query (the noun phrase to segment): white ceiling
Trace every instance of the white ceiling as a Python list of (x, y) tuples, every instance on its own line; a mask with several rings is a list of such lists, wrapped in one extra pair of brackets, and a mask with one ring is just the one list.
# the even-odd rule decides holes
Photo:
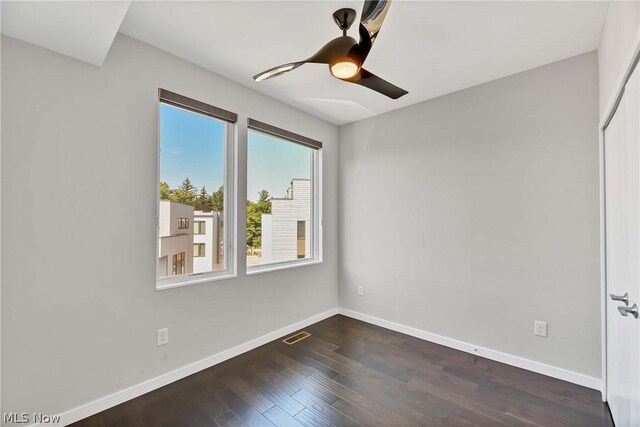
[(71, 1), (1, 1), (2, 33), (10, 36), (101, 67), (131, 2), (126, 1), (93, 2)]
[[(589, 51), (597, 48), (606, 9), (606, 2), (517, 1), (513, 2), (394, 1), (378, 38), (365, 64), (367, 69), (409, 91), (403, 98), (392, 100), (365, 88), (339, 81), (331, 77), (327, 66), (309, 64), (280, 77), (257, 83), (251, 77), (266, 68), (308, 57), (329, 40), (340, 35), (330, 15), (338, 8), (350, 7), (361, 13), (362, 1), (343, 1), (220, 1), (206, 2), (134, 1), (127, 10), (128, 3), (90, 2), (47, 2), (47, 6), (6, 5), (13, 2), (2, 2), (3, 33), (96, 64), (101, 64), (108, 49), (104, 40), (112, 39), (119, 20), (124, 16), (120, 31), (335, 124), (342, 124), (389, 111)], [(357, 39), (357, 23), (349, 33)]]

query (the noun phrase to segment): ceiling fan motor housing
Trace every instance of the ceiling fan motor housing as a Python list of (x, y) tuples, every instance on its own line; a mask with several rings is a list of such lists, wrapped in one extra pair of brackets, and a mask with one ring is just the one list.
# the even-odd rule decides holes
[(349, 8), (343, 8), (338, 10), (333, 13), (333, 18), (337, 26), (342, 30), (344, 35), (346, 35), (346, 32), (351, 26), (355, 20), (356, 16), (356, 10)]

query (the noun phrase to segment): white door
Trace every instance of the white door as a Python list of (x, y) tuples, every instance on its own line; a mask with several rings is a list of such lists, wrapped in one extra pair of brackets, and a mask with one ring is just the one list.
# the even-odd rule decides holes
[[(637, 66), (626, 86), (619, 106), (605, 132), (604, 139), (606, 252), (606, 276), (607, 298), (606, 310), (607, 338), (607, 398), (616, 427), (640, 426), (640, 321), (635, 317), (640, 299), (640, 90), (639, 71)], [(623, 301), (625, 293), (629, 301)]]

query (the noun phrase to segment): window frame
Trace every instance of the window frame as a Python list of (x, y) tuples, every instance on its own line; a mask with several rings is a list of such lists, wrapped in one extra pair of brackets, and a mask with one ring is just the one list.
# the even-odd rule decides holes
[[(236, 226), (237, 206), (237, 168), (236, 164), (237, 152), (237, 115), (227, 111), (160, 88), (158, 94), (158, 126), (156, 170), (157, 201), (155, 247), (154, 261), (156, 265), (156, 273), (155, 282), (157, 291), (210, 282), (237, 277), (237, 258), (236, 254), (237, 240)], [(224, 270), (187, 274), (179, 276), (173, 276), (159, 277), (159, 238), (160, 226), (159, 222), (160, 204), (160, 185), (161, 179), (160, 170), (161, 130), (161, 110), (163, 104), (211, 119), (220, 121), (225, 125), (223, 165), (225, 169), (223, 174), (224, 198), (223, 202), (224, 206), (223, 214)]]
[[(282, 270), (323, 263), (323, 252), (322, 183), (322, 143), (277, 127), (249, 118), (247, 125), (247, 158), (249, 149), (249, 132), (256, 132), (285, 140), (292, 143), (303, 145), (311, 150), (311, 196), (310, 245), (312, 257), (282, 261), (261, 265), (246, 266), (246, 275), (248, 276)], [(247, 168), (246, 175), (250, 174)]]

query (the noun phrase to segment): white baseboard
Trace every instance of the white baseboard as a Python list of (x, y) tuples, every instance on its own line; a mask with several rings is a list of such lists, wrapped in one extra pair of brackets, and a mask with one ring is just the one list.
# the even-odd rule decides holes
[(67, 425), (85, 418), (171, 383), (261, 346), (274, 340), (337, 314), (339, 309), (334, 308), (308, 318), (221, 352), (135, 385), (103, 397), (60, 414), (60, 425)]
[(337, 314), (339, 314), (435, 343), (524, 369), (594, 389), (600, 390), (602, 380), (582, 374), (482, 347), (439, 335), (343, 308), (334, 308), (249, 341), (232, 348), (213, 355), (172, 371), (77, 407), (60, 414), (60, 425), (68, 425), (181, 379), (249, 351), (274, 340)]
[(541, 374), (597, 390), (601, 390), (601, 380), (593, 377), (516, 356), (435, 334), (361, 313), (340, 307), (339, 313), (343, 315), (388, 329), (441, 345), (484, 357), (496, 361)]

